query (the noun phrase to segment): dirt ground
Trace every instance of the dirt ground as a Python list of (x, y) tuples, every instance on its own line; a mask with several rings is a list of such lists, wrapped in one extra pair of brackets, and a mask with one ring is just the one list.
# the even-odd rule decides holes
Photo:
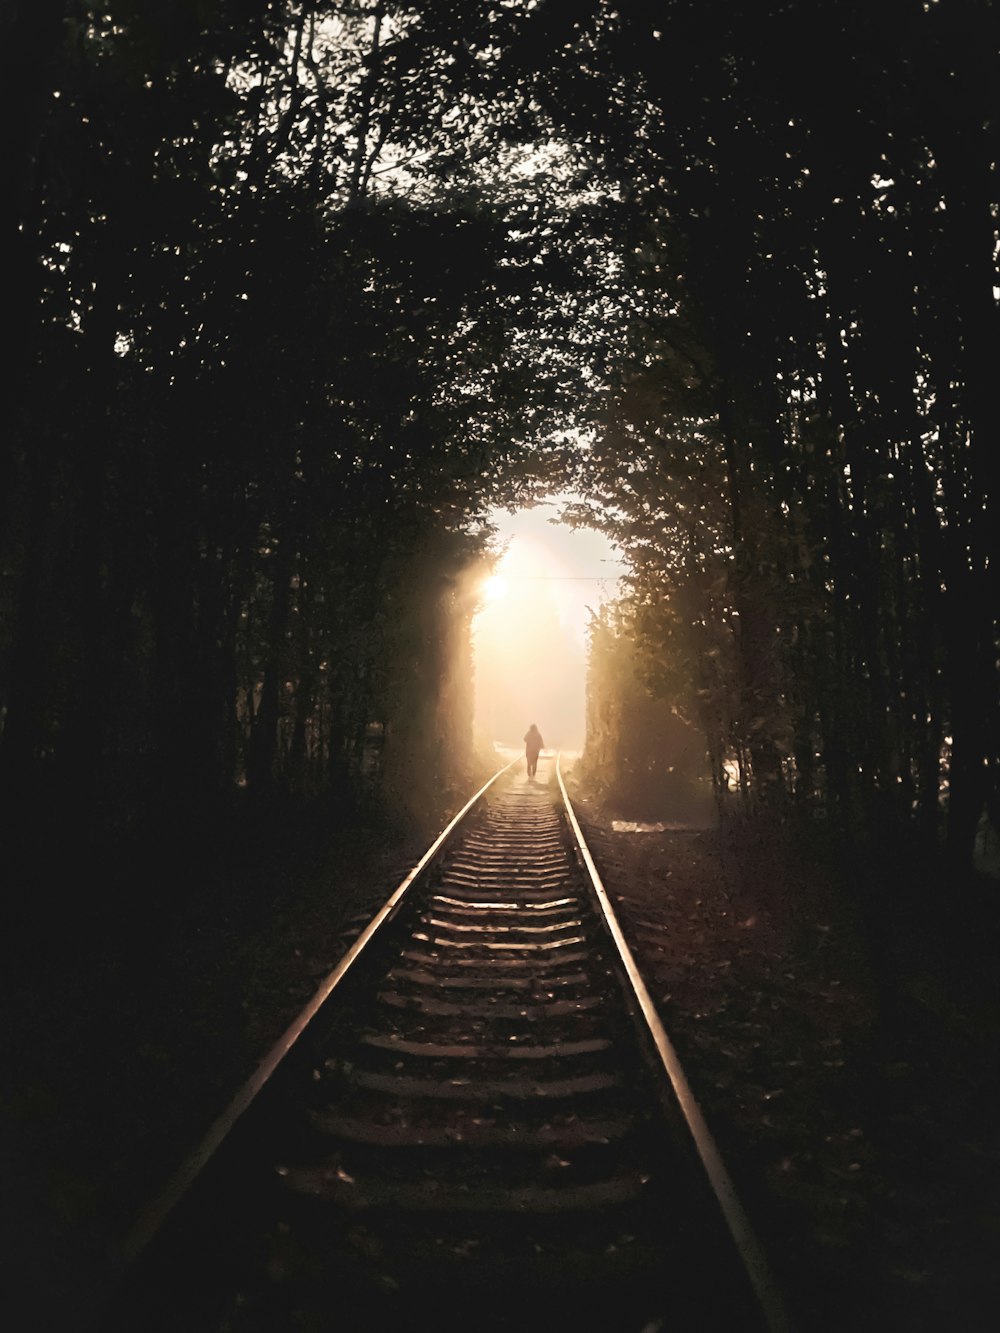
[(974, 1333), (995, 1327), (1000, 1310), (997, 1256), (1000, 1237), (1000, 1122), (996, 1116), (998, 1008), (992, 970), (956, 985), (933, 945), (910, 926), (886, 969), (883, 944), (873, 940), (852, 895), (803, 850), (696, 823), (645, 832), (615, 832), (616, 810), (576, 791), (574, 799), (595, 859), (673, 1042), (790, 1306), (794, 1326), (806, 1333), (858, 1333), (899, 1328), (910, 1333)]
[[(928, 951), (885, 981), (850, 898), (802, 852), (719, 831), (708, 819), (663, 819), (659, 830), (618, 831), (636, 812), (615, 808), (570, 780), (578, 814), (640, 967), (801, 1333), (979, 1333), (997, 1323), (1000, 1219), (997, 1051), (1000, 1007), (988, 982), (957, 988)], [(328, 973), (354, 931), (379, 907), (424, 849), (418, 835), (387, 842), (373, 833), (320, 857), (227, 866), (182, 914), (144, 920), (144, 952), (126, 957), (90, 938), (85, 956), (58, 960), (5, 998), (1, 1015), (4, 1068), (12, 1073), (0, 1100), (4, 1155), (2, 1250), (11, 1278), (2, 1301), (32, 1314), (2, 1321), (8, 1329), (85, 1329), (108, 1257), (142, 1203), (165, 1181)]]

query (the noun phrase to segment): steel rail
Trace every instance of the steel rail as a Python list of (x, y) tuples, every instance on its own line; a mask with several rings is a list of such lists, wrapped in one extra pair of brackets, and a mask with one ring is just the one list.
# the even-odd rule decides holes
[(125, 1238), (122, 1249), (123, 1267), (130, 1267), (148, 1245), (226, 1139), (236, 1123), (259, 1094), (319, 1011), (345, 977), (384, 924), (394, 915), (406, 893), (427, 869), (450, 837), (498, 780), (522, 758), (520, 754), (490, 777), (449, 822), (413, 868), (408, 873), (319, 986), (312, 998), (265, 1056), (249, 1079), (243, 1084), (227, 1107), (213, 1123), (196, 1148), (171, 1178), (166, 1187), (142, 1213)]
[(761, 1245), (739, 1199), (711, 1132), (689, 1084), (676, 1051), (668, 1036), (623, 933), (578, 821), (564, 781), (560, 751), (556, 759), (556, 777), (576, 846), (588, 874), (607, 926), (661, 1062), (668, 1077), (716, 1199), (760, 1306), (770, 1333), (791, 1333), (790, 1318)]

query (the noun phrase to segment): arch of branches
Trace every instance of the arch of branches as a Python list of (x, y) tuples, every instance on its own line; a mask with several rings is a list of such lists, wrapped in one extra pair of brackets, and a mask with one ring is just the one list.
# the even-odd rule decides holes
[(224, 813), (238, 799), (318, 796), (329, 811), (418, 797), (416, 777), (447, 783), (470, 761), (468, 627), (488, 549), (487, 510), (571, 484), (584, 499), (571, 518), (604, 526), (632, 563), (628, 594), (594, 625), (591, 709), (597, 747), (610, 765), (625, 740), (616, 706), (626, 675), (699, 730), (720, 785), (732, 773), (746, 802), (811, 812), (871, 838), (893, 829), (966, 865), (984, 808), (996, 809), (999, 724), (995, 364), (998, 313), (997, 15), (988, 1), (725, 5), (719, 0), (503, 0), (470, 9), (451, 0), (54, 1), (11, 7), (2, 86), (8, 107), (4, 265), (9, 327), (0, 495), (0, 769), (9, 835), (58, 815), (109, 838), (150, 819)]

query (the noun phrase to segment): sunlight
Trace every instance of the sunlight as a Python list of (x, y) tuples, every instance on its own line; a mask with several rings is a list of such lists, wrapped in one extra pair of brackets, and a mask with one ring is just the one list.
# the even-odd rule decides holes
[(502, 575), (494, 575), (487, 579), (483, 586), (482, 593), (484, 600), (488, 603), (496, 601), (506, 596), (509, 590), (507, 581)]
[(541, 504), (513, 515), (494, 515), (499, 537), (507, 546), (482, 591), (482, 603), (472, 626), (475, 661), (475, 723), (480, 738), (519, 749), (529, 724), (536, 722), (548, 749), (581, 750), (584, 742), (587, 627), (590, 610), (614, 592), (618, 570), (604, 568), (611, 559), (609, 543), (598, 534), (551, 522), (557, 511), (555, 504)]

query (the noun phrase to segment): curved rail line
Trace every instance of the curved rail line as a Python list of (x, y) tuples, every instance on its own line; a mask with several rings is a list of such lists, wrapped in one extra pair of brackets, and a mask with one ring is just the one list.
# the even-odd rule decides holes
[(557, 759), (553, 782), (526, 779), (519, 759), (502, 769), (465, 805), (382, 907), (128, 1239), (125, 1274), (97, 1327), (106, 1333), (267, 1333), (408, 1329), (685, 1330), (784, 1333), (788, 1322), (767, 1264), (628, 947), (575, 817)]

